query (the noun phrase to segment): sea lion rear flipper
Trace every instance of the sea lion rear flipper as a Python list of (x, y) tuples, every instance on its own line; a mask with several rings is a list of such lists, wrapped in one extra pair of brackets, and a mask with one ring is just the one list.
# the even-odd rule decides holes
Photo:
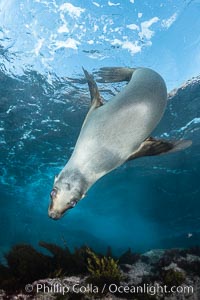
[(131, 78), (133, 73), (136, 69), (134, 68), (116, 67), (102, 67), (104, 68), (100, 68), (100, 70), (94, 73), (100, 78), (96, 80), (98, 81), (97, 82), (107, 83), (114, 82), (130, 81)]
[(192, 141), (190, 140), (183, 140), (173, 141), (161, 140), (163, 139), (158, 140), (152, 137), (149, 137), (141, 144), (137, 151), (130, 155), (127, 161), (130, 160), (138, 158), (144, 156), (148, 156), (161, 155), (171, 153), (188, 148), (192, 143)]
[(90, 74), (83, 68), (84, 73), (87, 81), (90, 93), (91, 99), (91, 108), (93, 108), (93, 109), (103, 105), (102, 99), (99, 92), (96, 82), (94, 80), (93, 76)]
[(100, 95), (96, 82), (94, 80), (93, 76), (90, 74), (83, 68), (84, 73), (87, 81), (90, 93), (91, 99), (91, 105), (89, 110), (87, 114), (83, 123), (82, 128), (86, 123), (90, 114), (91, 114), (93, 110), (98, 108), (99, 107), (103, 105), (102, 98)]

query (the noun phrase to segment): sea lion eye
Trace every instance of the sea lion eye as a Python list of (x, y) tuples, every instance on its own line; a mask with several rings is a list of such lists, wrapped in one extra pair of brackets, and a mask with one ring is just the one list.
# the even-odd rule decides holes
[(71, 208), (75, 207), (77, 203), (77, 201), (75, 200), (71, 200), (70, 203), (69, 203)]
[(50, 194), (51, 198), (55, 198), (57, 194), (57, 189), (53, 188), (53, 189)]

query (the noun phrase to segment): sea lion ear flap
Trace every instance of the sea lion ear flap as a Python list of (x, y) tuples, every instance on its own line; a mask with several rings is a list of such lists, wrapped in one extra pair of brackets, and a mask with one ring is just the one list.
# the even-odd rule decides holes
[(90, 74), (83, 68), (84, 73), (88, 84), (91, 98), (91, 108), (93, 109), (98, 108), (98, 107), (103, 105), (102, 99), (99, 92), (97, 85), (92, 75)]
[(86, 194), (82, 194), (81, 199), (85, 198)]
[(55, 183), (56, 182), (58, 178), (58, 174), (57, 173), (54, 177), (54, 185)]

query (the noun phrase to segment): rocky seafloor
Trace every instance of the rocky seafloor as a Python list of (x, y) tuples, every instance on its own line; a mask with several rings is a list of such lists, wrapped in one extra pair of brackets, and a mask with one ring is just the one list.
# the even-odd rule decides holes
[(42, 242), (40, 245), (52, 254), (48, 255), (39, 252), (29, 245), (19, 245), (15, 246), (5, 255), (6, 263), (0, 265), (0, 299), (41, 299), (45, 300), (62, 299), (124, 299), (147, 300), (152, 299), (181, 300), (185, 299), (192, 300), (200, 300), (200, 247), (194, 247), (185, 249), (152, 250), (143, 254), (133, 253), (130, 249), (119, 257), (113, 257), (110, 247), (105, 255), (98, 254), (87, 247), (83, 247), (76, 249), (72, 254), (67, 247), (63, 248), (55, 245)]

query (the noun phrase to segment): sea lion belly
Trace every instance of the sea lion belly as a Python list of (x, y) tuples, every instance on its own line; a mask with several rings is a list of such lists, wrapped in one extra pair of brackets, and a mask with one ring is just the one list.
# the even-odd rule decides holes
[(104, 172), (106, 173), (124, 162), (133, 151), (137, 149), (144, 140), (149, 136), (160, 120), (165, 110), (167, 99), (167, 93), (165, 84), (161, 76), (155, 72), (149, 69), (145, 69), (141, 68), (136, 70), (133, 74), (131, 79), (127, 86), (107, 103), (94, 111), (81, 131), (72, 157), (73, 161), (80, 165), (84, 168), (89, 166), (98, 173)]

